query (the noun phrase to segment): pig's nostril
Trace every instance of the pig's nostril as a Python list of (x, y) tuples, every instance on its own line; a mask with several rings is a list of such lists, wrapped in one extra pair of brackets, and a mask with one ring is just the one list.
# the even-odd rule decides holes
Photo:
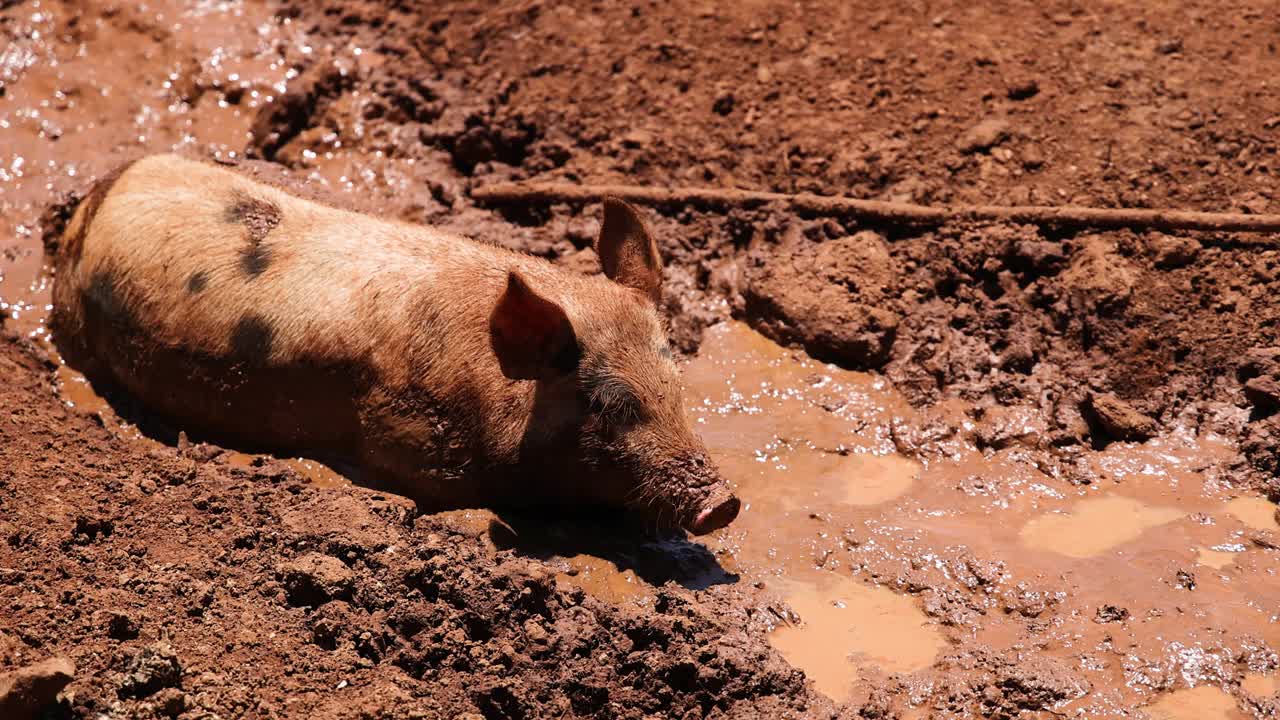
[(702, 509), (687, 529), (695, 535), (703, 535), (724, 527), (731, 523), (739, 513), (741, 504), (738, 498), (731, 494), (711, 502)]

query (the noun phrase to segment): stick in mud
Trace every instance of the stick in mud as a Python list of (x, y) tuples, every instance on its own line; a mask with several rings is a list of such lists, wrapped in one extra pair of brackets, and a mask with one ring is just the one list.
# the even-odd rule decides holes
[(1053, 226), (1108, 228), (1253, 232), (1280, 232), (1280, 214), (1211, 213), (1168, 209), (1113, 209), (1076, 206), (1017, 206), (971, 205), (934, 206), (808, 194), (792, 194), (734, 189), (700, 188), (656, 188), (621, 185), (576, 185), (568, 183), (496, 183), (472, 189), (471, 196), (477, 201), (490, 203), (517, 202), (590, 202), (609, 196), (635, 203), (656, 206), (690, 206), (718, 210), (778, 203), (795, 211), (817, 215), (869, 219), (899, 224), (936, 226), (956, 221), (1001, 221)]

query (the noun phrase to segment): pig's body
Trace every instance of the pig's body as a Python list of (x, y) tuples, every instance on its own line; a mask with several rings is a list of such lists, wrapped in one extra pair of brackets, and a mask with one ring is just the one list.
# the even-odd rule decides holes
[[(67, 360), (94, 378), (110, 379), (181, 426), (295, 452), (331, 452), (350, 458), (426, 505), (451, 506), (561, 502), (629, 505), (702, 533), (731, 521), (738, 508), (682, 417), (675, 372), (653, 303), (642, 295), (653, 281), (637, 264), (639, 241), (619, 240), (615, 279), (571, 273), (534, 258), (423, 227), (381, 220), (304, 201), (220, 168), (171, 156), (148, 157), (99, 182), (73, 216), (58, 252), (53, 327)], [(625, 426), (598, 406), (611, 404), (621, 381), (628, 404), (641, 402), (646, 428), (627, 416)]]

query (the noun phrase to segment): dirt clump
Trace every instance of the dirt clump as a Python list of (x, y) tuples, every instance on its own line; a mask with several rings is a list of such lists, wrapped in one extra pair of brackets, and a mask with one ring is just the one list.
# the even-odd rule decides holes
[(174, 688), (180, 684), (182, 673), (181, 665), (175, 651), (165, 643), (158, 643), (141, 648), (130, 660), (119, 689), (120, 697), (144, 698), (152, 695), (165, 688)]
[(278, 572), (291, 604), (299, 606), (318, 606), (330, 600), (350, 598), (354, 583), (354, 574), (337, 558), (317, 553), (310, 553), (281, 566)]
[(747, 262), (744, 312), (754, 320), (758, 329), (783, 344), (796, 343), (815, 357), (855, 368), (879, 368), (889, 359), (900, 321), (898, 315), (882, 307), (895, 274), (891, 257), (884, 239), (869, 230), (817, 244), (803, 241), (783, 245), (771, 252), (752, 255)]
[(0, 675), (0, 711), (4, 717), (23, 720), (39, 717), (42, 710), (54, 703), (57, 696), (75, 677), (75, 664), (66, 657), (56, 657)]
[(1137, 411), (1133, 407), (1111, 394), (1097, 394), (1090, 397), (1088, 403), (1088, 410), (1105, 435), (1119, 440), (1140, 441), (1148, 439), (1156, 434), (1158, 427), (1153, 419)]

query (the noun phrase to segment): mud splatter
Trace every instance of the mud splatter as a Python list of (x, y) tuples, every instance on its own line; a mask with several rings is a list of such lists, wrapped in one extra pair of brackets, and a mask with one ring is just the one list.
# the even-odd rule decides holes
[(278, 226), (281, 220), (281, 209), (272, 202), (252, 196), (244, 191), (235, 191), (225, 212), (225, 221), (243, 225), (246, 231), (246, 247), (241, 253), (241, 266), (245, 273), (251, 277), (255, 277), (266, 271), (271, 259), (271, 250), (265, 243), (270, 232)]

